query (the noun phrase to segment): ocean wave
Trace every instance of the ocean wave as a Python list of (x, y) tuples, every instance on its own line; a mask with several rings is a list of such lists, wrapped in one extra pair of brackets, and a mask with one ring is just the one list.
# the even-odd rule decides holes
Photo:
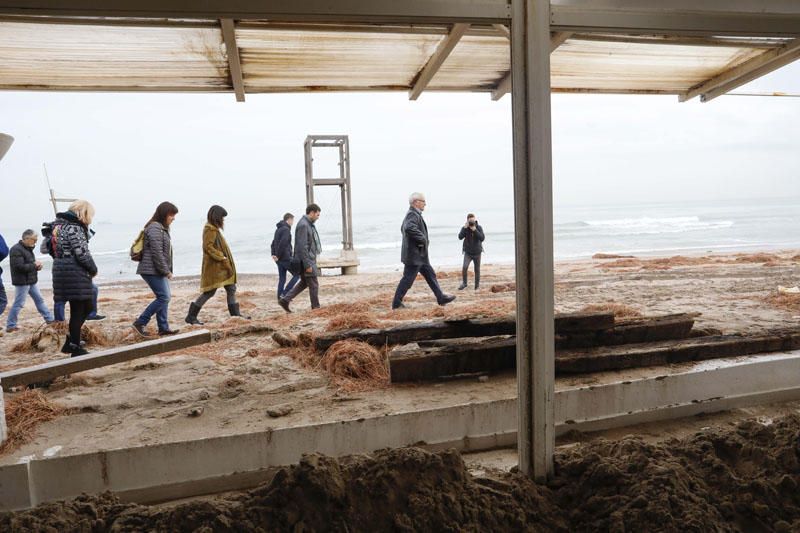
[(402, 241), (395, 241), (391, 242), (382, 242), (362, 244), (357, 244), (355, 247), (357, 251), (364, 250), (379, 250), (396, 249), (400, 249), (402, 245)]
[[(683, 216), (681, 217), (666, 217), (660, 218), (646, 217), (583, 221), (586, 226), (573, 226), (572, 230), (576, 235), (589, 233), (593, 235), (601, 234), (608, 235), (651, 235), (667, 233), (679, 233), (693, 231), (705, 231), (731, 228), (736, 223), (732, 220), (704, 220), (696, 216)], [(558, 233), (566, 233), (566, 225), (557, 228)]]

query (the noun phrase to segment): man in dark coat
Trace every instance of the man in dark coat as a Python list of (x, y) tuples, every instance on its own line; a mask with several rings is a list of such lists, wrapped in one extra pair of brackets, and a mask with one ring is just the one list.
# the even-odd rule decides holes
[(458, 289), (462, 290), (467, 287), (467, 278), (469, 265), (472, 261), (475, 271), (475, 282), (474, 286), (475, 290), (479, 290), (480, 278), (480, 269), (481, 257), (483, 250), (483, 243), (485, 235), (474, 214), (470, 213), (467, 216), (467, 221), (461, 229), (459, 233), (458, 238), (463, 241), (462, 250), (464, 257), (462, 269), (462, 283)]
[(277, 297), (279, 298), (290, 291), (298, 281), (300, 277), (299, 275), (293, 275), (287, 286), (286, 282), (287, 272), (289, 272), (293, 252), (292, 245), (291, 226), (293, 225), (294, 217), (291, 213), (286, 213), (281, 221), (276, 224), (276, 228), (273, 240), (271, 244), (271, 255), (278, 268), (279, 276), (277, 291)]
[(427, 226), (422, 216), (426, 203), (424, 195), (420, 193), (413, 193), (409, 199), (410, 206), (401, 227), (402, 239), (402, 246), (401, 259), (404, 265), (403, 276), (398, 285), (392, 304), (392, 310), (406, 307), (402, 302), (405, 295), (413, 284), (417, 274), (421, 273), (436, 297), (438, 305), (445, 305), (455, 300), (455, 296), (445, 294), (439, 285), (435, 272), (430, 263), (428, 252), (429, 242)]
[[(3, 313), (7, 305), (7, 298), (4, 286), (2, 280), (2, 276), (3, 270), (0, 266), (0, 316)], [(7, 257), (9, 252), (7, 244), (2, 235), (0, 235), (0, 263)]]
[(53, 322), (53, 317), (44, 300), (38, 288), (38, 272), (42, 267), (42, 263), (35, 258), (34, 251), (38, 236), (33, 230), (29, 229), (22, 233), (22, 239), (12, 247), (9, 254), (12, 283), (15, 288), (15, 298), (7, 318), (6, 332), (12, 332), (18, 330), (17, 321), (19, 313), (25, 305), (28, 295), (32, 297), (37, 309), (47, 323)]
[(298, 223), (295, 233), (295, 247), (292, 261), (300, 266), (301, 274), (301, 280), (294, 288), (278, 299), (279, 305), (287, 312), (291, 312), (289, 305), (294, 298), (307, 287), (309, 291), (312, 310), (320, 307), (318, 295), (319, 286), (318, 277), (318, 269), (316, 260), (322, 249), (319, 235), (314, 223), (319, 219), (322, 210), (316, 203), (307, 205), (306, 213)]

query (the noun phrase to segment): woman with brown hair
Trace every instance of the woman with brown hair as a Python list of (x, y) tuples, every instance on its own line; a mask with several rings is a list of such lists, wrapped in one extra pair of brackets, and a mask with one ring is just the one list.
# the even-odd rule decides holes
[(87, 200), (77, 200), (71, 204), (66, 212), (58, 213), (56, 219), (53, 223), (54, 257), (52, 270), (54, 297), (55, 302), (68, 302), (70, 311), (69, 324), (69, 332), (61, 351), (76, 356), (84, 355), (88, 353), (81, 345), (81, 329), (93, 306), (93, 295), (92, 278), (97, 275), (97, 268), (88, 247), (89, 228), (96, 210)]
[(233, 316), (242, 317), (235, 295), (237, 278), (236, 267), (229, 247), (223, 235), (224, 220), (228, 213), (224, 208), (218, 205), (212, 205), (207, 214), (207, 222), (204, 227), (202, 240), (203, 256), (200, 284), (201, 295), (194, 302), (190, 303), (189, 311), (185, 319), (186, 323), (196, 325), (202, 324), (197, 317), (204, 304), (216, 293), (217, 289), (221, 287), (225, 289), (229, 313)]
[(173, 265), (171, 240), (169, 229), (178, 212), (178, 208), (170, 202), (162, 202), (146, 225), (144, 231), (144, 244), (137, 272), (145, 281), (151, 289), (156, 297), (133, 324), (133, 328), (141, 335), (145, 337), (149, 336), (144, 329), (154, 314), (156, 315), (158, 335), (171, 335), (179, 331), (170, 329), (168, 321), (168, 305), (171, 298), (171, 293), (169, 283), (173, 275)]

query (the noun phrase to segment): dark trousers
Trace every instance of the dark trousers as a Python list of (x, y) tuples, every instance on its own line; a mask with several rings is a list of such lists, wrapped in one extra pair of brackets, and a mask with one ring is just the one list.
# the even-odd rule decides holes
[(0, 316), (3, 313), (7, 305), (7, 298), (5, 290), (1, 278), (0, 281)]
[(475, 281), (475, 289), (479, 288), (480, 278), (480, 272), (481, 254), (473, 255), (464, 252), (464, 257), (462, 269), (462, 282), (465, 287), (467, 285), (468, 277), (468, 269), (471, 262), (474, 263)]
[[(65, 310), (66, 302), (61, 301), (54, 301), (54, 320), (62, 322), (65, 320)], [(92, 309), (90, 313), (87, 318), (90, 318), (97, 315), (97, 304), (99, 289), (97, 285), (93, 283), (92, 285), (93, 293), (92, 305)]]
[[(207, 301), (216, 293), (217, 289), (215, 288), (201, 294), (195, 301), (194, 303), (198, 308), (202, 308)], [(236, 291), (236, 284), (225, 285), (224, 288), (226, 292), (227, 302), (228, 306), (236, 304), (236, 299), (235, 295)]]
[(308, 287), (310, 299), (312, 309), (316, 309), (320, 307), (319, 299), (318, 297), (319, 285), (318, 278), (314, 275), (303, 273), (303, 274), (299, 282), (289, 291), (285, 295), (281, 297), (285, 302), (289, 303), (302, 291)]
[(279, 279), (278, 281), (277, 294), (278, 298), (283, 296), (292, 290), (292, 289), (300, 279), (300, 275), (293, 275), (287, 286), (286, 282), (287, 274), (289, 271), (290, 260), (283, 260), (275, 262), (278, 268)]
[(437, 303), (441, 303), (444, 295), (439, 284), (434, 270), (430, 264), (425, 264), (421, 265), (405, 265), (403, 275), (399, 283), (393, 300), (392, 307), (398, 307), (402, 302), (405, 295), (412, 286), (418, 273), (422, 274), (431, 289), (436, 297)]
[(78, 345), (80, 343), (81, 335), (81, 329), (92, 309), (92, 300), (70, 300), (69, 303), (70, 314), (69, 325), (69, 331), (70, 341), (74, 344)]

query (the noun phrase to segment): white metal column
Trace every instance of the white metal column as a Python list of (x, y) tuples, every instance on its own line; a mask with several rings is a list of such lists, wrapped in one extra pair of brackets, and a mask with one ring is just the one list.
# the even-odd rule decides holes
[(512, 0), (511, 52), (513, 84), (512, 88), (517, 304), (517, 368), (519, 417), (518, 448), (520, 471), (539, 481), (545, 481), (553, 472), (553, 454), (555, 438), (554, 414), (554, 312), (552, 165), (550, 89), (550, 0)]

